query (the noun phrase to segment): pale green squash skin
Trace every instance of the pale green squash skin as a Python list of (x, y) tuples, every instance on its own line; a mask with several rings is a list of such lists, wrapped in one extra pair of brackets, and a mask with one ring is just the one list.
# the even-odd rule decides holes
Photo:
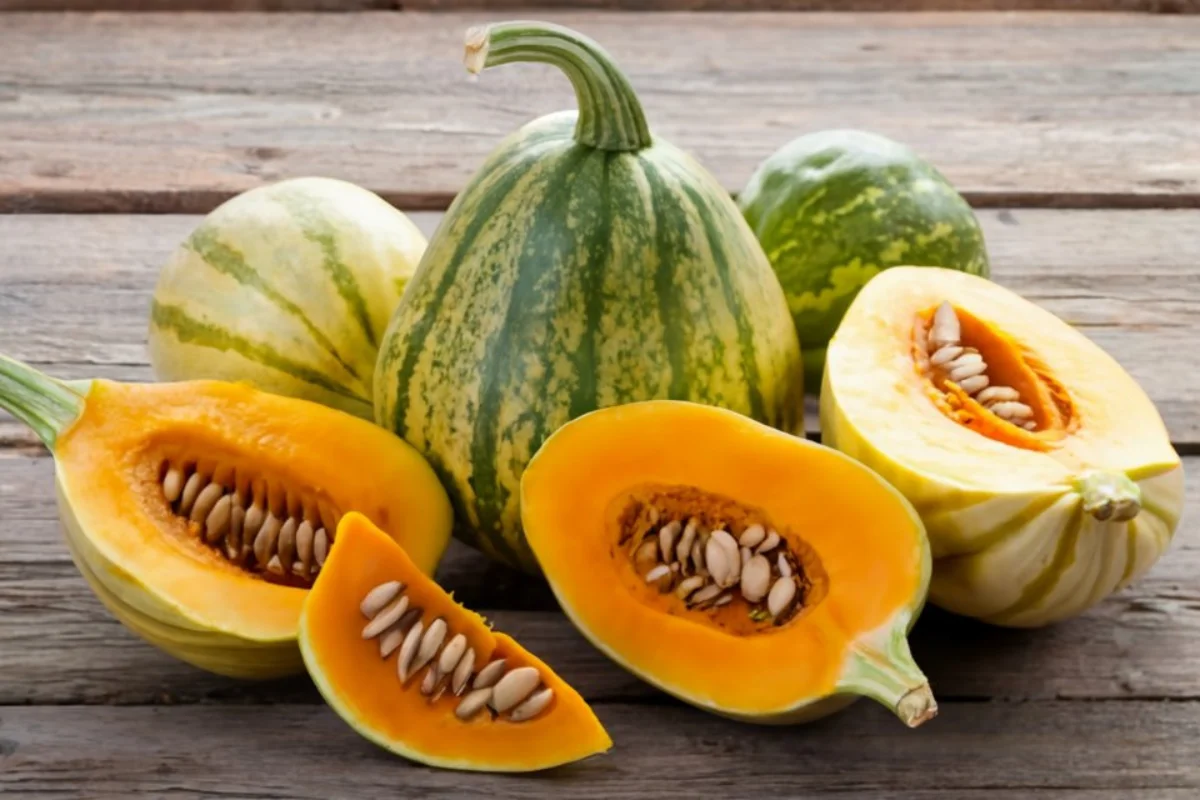
[(165, 381), (204, 379), (244, 381), (266, 391), (318, 402), (366, 418), (372, 418), (372, 378), (380, 339), (426, 244), (424, 236), (404, 214), (371, 192), (343, 181), (321, 178), (299, 178), (255, 189), (231, 199), (207, 216), (170, 257), (160, 275), (151, 306), (149, 349), (156, 377)]
[(523, 469), (545, 439), (565, 422), (602, 406), (669, 397), (722, 406), (791, 432), (802, 428), (802, 380), (800, 348), (781, 288), (762, 250), (726, 191), (689, 156), (645, 131), (643, 144), (619, 151), (579, 143), (578, 135), (619, 136), (622, 131), (594, 130), (596, 108), (579, 123), (575, 111), (549, 115), (523, 127), (502, 143), (449, 208), (393, 318), (380, 350), (375, 383), (376, 420), (422, 451), (439, 473), (456, 509), (456, 535), (501, 561), (536, 574), (538, 568), (520, 527), (519, 486)]

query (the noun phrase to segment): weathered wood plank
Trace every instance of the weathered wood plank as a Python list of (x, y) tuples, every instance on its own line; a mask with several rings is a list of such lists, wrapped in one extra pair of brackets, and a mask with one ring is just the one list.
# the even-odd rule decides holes
[(0, 0), (0, 12), (9, 11), (249, 11), (314, 11), (335, 12), (429, 10), (434, 11), (556, 9), (606, 9), (632, 11), (835, 11), (839, 12), (958, 11), (1029, 11), (1033, 10), (1142, 12), (1179, 14), (1200, 12), (1200, 3), (1195, 0), (536, 0), (350, 0)]
[(86, 785), (89, 796), (211, 797), (221, 795), (261, 798), (395, 797), (399, 786), (405, 796), (429, 796), (451, 791), (455, 797), (554, 798), (691, 798), (701, 794), (788, 798), (838, 792), (858, 798), (1007, 798), (1043, 797), (1121, 799), (1129, 797), (1182, 800), (1200, 791), (1200, 703), (1047, 703), (1032, 705), (968, 704), (946, 706), (942, 716), (919, 731), (908, 731), (882, 709), (865, 703), (807, 728), (770, 728), (744, 725), (680, 706), (649, 709), (621, 704), (598, 706), (597, 712), (617, 745), (610, 754), (539, 776), (496, 777), (432, 770), (393, 758), (351, 732), (326, 708), (313, 706), (134, 708), (19, 707), (0, 709), (0, 791), (13, 794), (73, 792)]
[[(1005, 209), (980, 211), (993, 261), (995, 279), (1078, 325), (1133, 373), (1158, 405), (1176, 443), (1200, 443), (1200, 350), (1191, 345), (1200, 338), (1200, 273), (1195, 269), (1194, 254), (1200, 251), (1200, 211), (1103, 211)], [(199, 219), (186, 216), (0, 215), (0, 275), (0, 351), (39, 365), (60, 378), (102, 377), (126, 380), (151, 380), (145, 347), (147, 308), (160, 265)], [(34, 444), (32, 436), (0, 413), (0, 442)], [(428, 234), (435, 228), (439, 215), (419, 212), (414, 219)], [(1168, 352), (1173, 366), (1163, 368)]]
[[(316, 692), (302, 679), (250, 685), (204, 674), (153, 650), (112, 621), (75, 571), (59, 538), (52, 496), (51, 459), (8, 454), (0, 454), (0, 644), (0, 705), (32, 703), (74, 704), (109, 703), (133, 704), (215, 702), (245, 703), (318, 702)], [(1200, 590), (1200, 526), (1184, 524), (1171, 553), (1141, 582), (1078, 619), (1041, 631), (1012, 631), (988, 627), (929, 609), (913, 634), (913, 649), (938, 694), (948, 699), (1200, 699)], [(590, 699), (662, 699), (660, 695), (628, 676), (586, 643), (554, 608), (553, 598), (543, 584), (498, 566), (456, 544), (438, 572), (439, 581), (467, 605), (484, 610), (500, 629), (511, 633), (541, 656)], [(1200, 519), (1200, 487), (1189, 493), (1186, 519)], [(1200, 458), (1188, 458), (1187, 469), (1200, 470)]]
[[(283, 176), (317, 173), (347, 178), (380, 191), (404, 207), (442, 208), (501, 137), (535, 115), (572, 105), (567, 82), (543, 66), (512, 66), (471, 84), (460, 67), (461, 36), (480, 14), (188, 14), (7, 15), (0, 36), (5, 61), (0, 83), (0, 210), (203, 211), (228, 194)], [(698, 155), (730, 189), (739, 189), (759, 160), (801, 131), (844, 126), (874, 129), (907, 142), (937, 163), (976, 203), (996, 205), (1200, 205), (1200, 61), (1200, 18), (1147, 15), (1026, 13), (987, 14), (658, 15), (550, 11), (548, 17), (580, 28), (609, 46), (639, 88), (656, 132)]]

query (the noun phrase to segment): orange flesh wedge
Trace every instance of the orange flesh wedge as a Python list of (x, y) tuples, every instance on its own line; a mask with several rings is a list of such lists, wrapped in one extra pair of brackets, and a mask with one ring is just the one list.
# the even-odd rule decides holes
[[(300, 629), (301, 652), (313, 680), (334, 710), (361, 735), (392, 752), (429, 765), (462, 770), (531, 771), (556, 766), (609, 750), (612, 742), (583, 698), (546, 665), (508, 636), (493, 632), (484, 618), (460, 605), (417, 568), (399, 546), (360, 514), (350, 513), (340, 523), (335, 548), (305, 602)], [(367, 622), (359, 608), (370, 589), (391, 580), (402, 580), (411, 606), (422, 607), (425, 626), (441, 616), (452, 634), (463, 633), (476, 653), (476, 670), (496, 658), (506, 658), (508, 667), (533, 666), (540, 672), (543, 684), (555, 691), (551, 706), (529, 721), (513, 722), (484, 710), (465, 722), (454, 714), (460, 699), (448, 691), (434, 703), (420, 692), (421, 673), (400, 684), (396, 653), (381, 659), (378, 640), (363, 640), (362, 631)]]

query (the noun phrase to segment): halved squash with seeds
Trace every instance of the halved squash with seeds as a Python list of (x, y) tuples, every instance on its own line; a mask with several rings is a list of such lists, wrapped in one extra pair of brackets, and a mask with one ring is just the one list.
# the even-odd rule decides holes
[(927, 680), (911, 659), (906, 638), (925, 597), (931, 562), (920, 519), (901, 495), (863, 466), (835, 451), (769, 428), (730, 411), (677, 401), (653, 401), (610, 408), (583, 416), (549, 437), (522, 478), (522, 520), (529, 541), (564, 611), (596, 646), (643, 679), (700, 708), (753, 722), (778, 723), (805, 721), (837, 710), (859, 695), (875, 697), (913, 727), (935, 715), (936, 706)]
[(311, 677), (332, 708), (361, 735), (392, 752), (432, 766), (481, 771), (530, 771), (552, 767), (608, 750), (612, 742), (585, 701), (551, 669), (509, 637), (492, 631), (484, 618), (458, 604), (412, 562), (403, 549), (360, 514), (347, 514), (338, 528), (338, 544), (305, 602), (300, 629), (301, 649)]
[(922, 514), (935, 558), (930, 600), (952, 611), (1006, 626), (1035, 627), (1076, 615), (1143, 574), (1165, 551), (1181, 516), (1184, 472), (1153, 403), (1121, 366), (1082, 334), (1044, 310), (992, 282), (950, 269), (897, 267), (874, 277), (855, 300), (829, 346), (820, 407), (823, 440), (868, 465), (902, 491)]
[(31, 426), (54, 454), (60, 514), (68, 546), (80, 571), (106, 607), (124, 624), (160, 648), (201, 668), (233, 677), (264, 678), (298, 672), (303, 668), (296, 640), (302, 601), (335, 544), (335, 528), (345, 510), (362, 510), (406, 545), (419, 569), (432, 573), (448, 541), (452, 516), (448, 499), (430, 466), (406, 443), (367, 422), (314, 403), (267, 394), (242, 385), (210, 381), (147, 385), (95, 381), (82, 384), (63, 384), (0, 355), (0, 405)]

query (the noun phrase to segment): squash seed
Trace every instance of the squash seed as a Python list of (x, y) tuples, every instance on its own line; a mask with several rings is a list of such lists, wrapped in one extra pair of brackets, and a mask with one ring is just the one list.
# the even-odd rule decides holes
[(784, 553), (780, 553), (777, 559), (777, 568), (781, 576), (787, 578), (792, 577), (793, 573), (792, 568)]
[(226, 551), (228, 558), (232, 561), (240, 561), (243, 555), (242, 544), (242, 533), (244, 524), (245, 510), (235, 501), (231, 506), (230, 531), (226, 538)]
[(466, 721), (472, 718), (487, 705), (492, 695), (492, 690), (489, 686), (472, 690), (462, 699), (456, 708), (455, 713), (460, 720)]
[(268, 561), (276, 547), (276, 542), (281, 526), (279, 519), (271, 512), (267, 510), (265, 519), (254, 541), (254, 551), (256, 559), (260, 564)]
[(705, 551), (705, 563), (708, 570), (715, 583), (719, 586), (731, 585), (732, 570), (725, 550), (715, 538), (710, 538)]
[(437, 665), (439, 673), (447, 675), (453, 672), (464, 655), (467, 648), (467, 641), (466, 636), (460, 633), (455, 635), (443, 649), (438, 659)]
[(964, 349), (960, 346), (954, 345), (948, 345), (938, 349), (930, 359), (930, 364), (934, 366), (943, 366), (962, 355)]
[(455, 668), (451, 680), (451, 687), (452, 691), (455, 696), (460, 696), (466, 688), (474, 668), (476, 657), (475, 652), (473, 648), (467, 647), (466, 651)]
[(961, 326), (955, 311), (948, 301), (943, 301), (935, 312), (930, 331), (929, 340), (935, 347), (939, 347), (950, 344), (958, 344), (961, 338)]
[(421, 685), (420, 690), (422, 694), (428, 696), (432, 694), (440, 681), (440, 675), (435, 665), (430, 667), (427, 671)]
[(644, 579), (646, 583), (654, 583), (669, 575), (671, 570), (669, 566), (665, 564), (660, 564), (645, 574)]
[(294, 561), (297, 525), (295, 517), (288, 517), (281, 527), (277, 542), (277, 551), (282, 562), (290, 565)]
[(694, 606), (699, 606), (707, 603), (715, 599), (722, 591), (721, 587), (715, 584), (709, 584), (690, 596), (688, 603)]
[(252, 542), (266, 519), (262, 507), (255, 501), (246, 511), (243, 529), (243, 540), (247, 542)]
[(771, 584), (771, 565), (764, 555), (755, 555), (744, 564), (741, 575), (740, 588), (742, 596), (750, 603), (760, 602), (767, 594)]
[(306, 519), (297, 527), (296, 538), (296, 555), (298, 560), (302, 565), (304, 573), (308, 573), (311, 568), (313, 560), (314, 531), (310, 522)]
[(768, 610), (772, 617), (778, 618), (790, 608), (796, 597), (796, 585), (794, 579), (790, 577), (780, 577), (771, 587), (767, 600)]
[(659, 551), (657, 542), (652, 538), (644, 541), (636, 550), (634, 559), (636, 564), (642, 568), (646, 568), (658, 562), (658, 553)]
[(989, 385), (989, 378), (985, 375), (982, 374), (969, 377), (957, 382), (961, 390), (969, 395), (973, 395)]
[(514, 722), (526, 721), (539, 715), (549, 706), (554, 694), (552, 689), (547, 686), (537, 691), (511, 711), (509, 719)]
[(163, 487), (165, 496), (169, 504), (172, 504), (179, 499), (182, 493), (184, 484), (184, 473), (178, 468), (173, 466), (168, 468), (167, 472), (163, 480)]
[(739, 543), (742, 547), (752, 549), (760, 544), (766, 537), (766, 532), (763, 526), (759, 524), (752, 524), (743, 531), (739, 538)]
[(391, 603), (404, 587), (402, 581), (394, 580), (380, 584), (367, 593), (360, 605), (360, 610), (364, 617), (372, 619), (386, 606)]
[(495, 685), (504, 673), (506, 668), (506, 659), (502, 658), (492, 661), (480, 670), (473, 683), (473, 689), (489, 688)]
[(398, 674), (402, 683), (407, 682), (413, 671), (411, 667), (422, 638), (423, 628), (423, 623), (418, 619), (407, 633), (401, 647), (398, 659)]
[(206, 484), (205, 478), (198, 471), (193, 473), (186, 482), (182, 491), (178, 511), (181, 516), (188, 516), (199, 494)]
[(409, 601), (407, 595), (402, 595), (378, 613), (362, 630), (362, 639), (371, 639), (378, 636), (397, 622), (408, 609)]
[(535, 667), (526, 667), (516, 668), (506, 673), (493, 687), (491, 706), (498, 713), (503, 713), (515, 707), (527, 698), (537, 687), (540, 683), (540, 676)]
[(206, 517), (205, 524), (205, 539), (210, 544), (215, 544), (220, 541), (227, 532), (232, 516), (232, 499), (230, 495), (225, 495), (220, 498)]
[(695, 519), (689, 519), (678, 544), (675, 549), (675, 557), (677, 561), (681, 563), (683, 569), (687, 572), (688, 566), (688, 561), (696, 535), (698, 526)]
[(781, 538), (777, 532), (773, 530), (771, 530), (762, 544), (757, 548), (756, 552), (760, 554), (766, 554), (775, 548), (780, 543)]
[(426, 630), (416, 654), (412, 668), (415, 673), (427, 665), (437, 654), (445, 640), (448, 628), (444, 619), (439, 617), (432, 622)]
[(266, 567), (267, 571), (279, 576), (283, 576), (283, 568), (278, 555), (272, 555), (267, 563)]
[(664, 562), (670, 563), (672, 559), (674, 542), (682, 527), (680, 522), (676, 520), (665, 525), (659, 530), (658, 539), (661, 551), (661, 557)]
[(992, 412), (1005, 419), (1011, 420), (1018, 419), (1023, 420), (1033, 416), (1033, 409), (1027, 404), (1017, 401), (1002, 401), (996, 403), (989, 408)]
[(398, 623), (383, 633), (379, 640), (380, 657), (385, 660), (400, 647), (404, 639), (405, 632)]
[[(1006, 386), (989, 386), (981, 391), (975, 399), (982, 404), (986, 405), (994, 403), (998, 405), (1002, 402), (1007, 401), (1016, 401), (1020, 400), (1020, 394), (1016, 389)], [(994, 410), (993, 407), (988, 410)]]
[(328, 555), (329, 544), (325, 528), (323, 527), (315, 531), (313, 542), (313, 556), (318, 567), (323, 567)]
[(718, 597), (714, 603), (714, 607), (720, 607), (731, 603), (733, 599), (733, 594), (727, 592)]
[(201, 490), (188, 516), (191, 521), (202, 524), (206, 519), (224, 493), (224, 488), (216, 483), (210, 483)]
[(705, 585), (705, 579), (700, 576), (692, 576), (681, 581), (675, 590), (675, 595), (681, 599), (686, 601), (691, 594)]

